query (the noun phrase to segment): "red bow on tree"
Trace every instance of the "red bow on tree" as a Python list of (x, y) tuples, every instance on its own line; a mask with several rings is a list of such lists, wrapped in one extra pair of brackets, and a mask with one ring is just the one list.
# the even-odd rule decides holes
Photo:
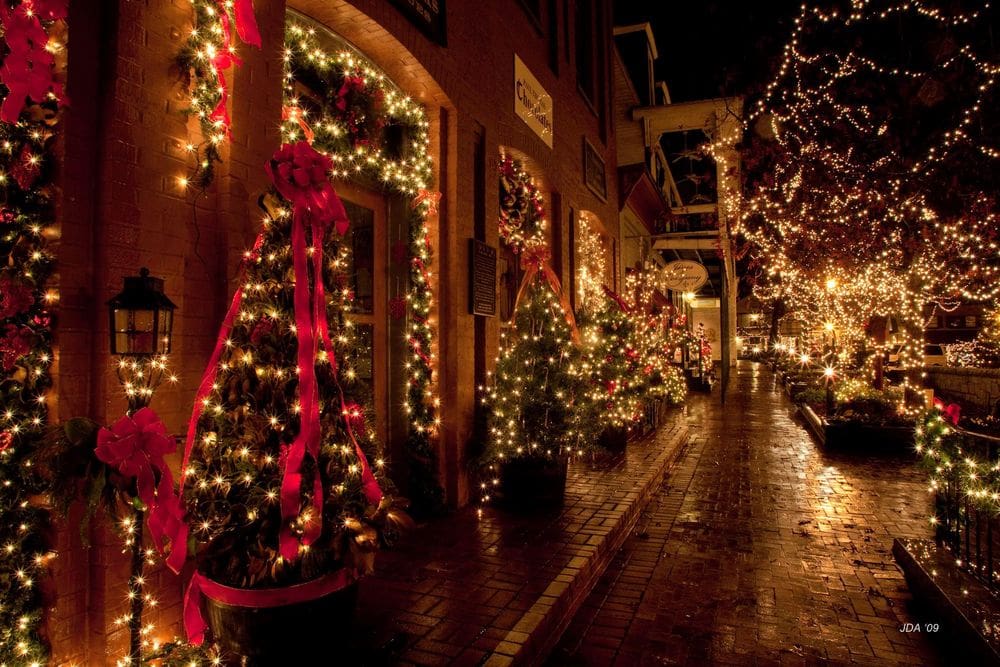
[(174, 492), (172, 475), (163, 457), (176, 449), (175, 443), (154, 411), (149, 408), (142, 408), (132, 416), (124, 416), (110, 428), (102, 428), (98, 434), (95, 455), (101, 461), (112, 467), (129, 480), (135, 479), (137, 496), (146, 507), (148, 524), (153, 541), (157, 548), (162, 551), (164, 537), (174, 536), (173, 550), (183, 552), (187, 542), (177, 542), (177, 528), (182, 524), (178, 499)]
[(946, 404), (939, 398), (934, 398), (934, 407), (942, 412), (946, 418), (954, 425), (957, 426), (960, 420), (961, 406), (956, 403)]
[[(301, 429), (289, 450), (281, 487), (280, 501), (283, 524), (279, 536), (279, 551), (285, 559), (294, 560), (298, 552), (299, 542), (290, 530), (291, 520), (300, 512), (301, 486), (305, 476), (305, 457), (319, 458), (321, 433), (318, 388), (315, 373), (315, 354), (320, 346), (327, 352), (331, 366), (336, 370), (334, 348), (329, 333), (323, 279), (323, 242), (326, 231), (332, 223), (340, 235), (347, 233), (349, 222), (345, 208), (329, 180), (328, 173), (332, 168), (332, 160), (302, 140), (293, 145), (283, 144), (267, 165), (267, 170), (276, 188), (294, 207), (291, 233), (293, 268), (296, 278), (293, 297), (300, 375), (298, 388), (301, 407)], [(355, 438), (351, 419), (346, 419), (346, 425), (361, 467), (362, 484), (367, 499), (376, 506), (381, 499), (382, 493), (362, 451)], [(319, 474), (314, 472), (312, 502), (316, 515), (322, 516), (323, 491)], [(307, 546), (319, 537), (322, 529), (321, 522), (310, 522), (300, 542)], [(306, 234), (307, 226), (311, 234), (314, 285), (310, 286)], [(347, 411), (341, 390), (342, 410)]]
[(435, 215), (438, 213), (439, 203), (442, 197), (442, 193), (419, 188), (417, 196), (413, 199), (413, 209), (421, 205), (426, 206), (426, 215)]

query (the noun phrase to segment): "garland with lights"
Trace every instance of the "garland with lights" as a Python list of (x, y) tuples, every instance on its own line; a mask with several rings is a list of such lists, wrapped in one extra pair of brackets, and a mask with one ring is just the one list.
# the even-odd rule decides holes
[(431, 244), (428, 220), (437, 215), (441, 194), (433, 191), (433, 166), (429, 151), (429, 124), (424, 108), (399, 91), (381, 72), (359, 55), (345, 50), (329, 53), (319, 42), (315, 29), (292, 20), (286, 30), (285, 67), (285, 103), (282, 131), (285, 141), (306, 140), (333, 161), (332, 178), (361, 181), (409, 200), (408, 240), (392, 246), (392, 261), (408, 265), (409, 285), (405, 293), (391, 296), (388, 309), (392, 318), (407, 316), (407, 341), (412, 355), (406, 366), (408, 376), (405, 409), (410, 421), (406, 450), (409, 475), (407, 494), (417, 510), (433, 513), (443, 508), (443, 490), (438, 480), (436, 445), (440, 424), (440, 400), (435, 391), (437, 357), (436, 352)]
[(33, 464), (48, 416), (46, 401), (51, 386), (52, 338), (52, 306), (59, 294), (48, 286), (54, 259), (46, 243), (56, 235), (53, 205), (54, 143), (62, 97), (61, 72), (64, 68), (66, 0), (42, 2), (5, 2), (0, 5), (0, 28), (5, 50), (0, 79), (6, 89), (0, 113), (0, 332), (0, 664), (41, 666), (48, 658), (48, 646), (41, 630), (43, 601), (39, 583), (54, 555), (46, 538), (50, 515), (32, 500), (46, 489)]
[(241, 65), (232, 34), (235, 29), (241, 41), (261, 49), (261, 41), (251, 0), (190, 0), (193, 12), (193, 27), (178, 57), (178, 62), (183, 72), (187, 72), (190, 97), (187, 113), (198, 118), (201, 134), (200, 142), (189, 142), (185, 148), (194, 156), (195, 164), (190, 175), (179, 178), (182, 185), (193, 184), (203, 188), (208, 186), (214, 178), (215, 164), (221, 162), (220, 148), (223, 142), (230, 137), (231, 123), (227, 107), (229, 94), (224, 70)]
[(1000, 507), (1000, 460), (988, 456), (988, 446), (976, 447), (965, 433), (955, 428), (954, 420), (936, 407), (919, 414), (915, 431), (915, 448), (930, 479), (929, 490), (935, 496), (935, 513), (929, 518), (938, 539), (953, 544), (970, 509), (983, 512), (994, 517)]

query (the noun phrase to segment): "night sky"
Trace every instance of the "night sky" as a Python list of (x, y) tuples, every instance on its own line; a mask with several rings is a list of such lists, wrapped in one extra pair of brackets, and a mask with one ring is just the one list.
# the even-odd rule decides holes
[(801, 0), (696, 0), (651, 2), (647, 0), (615, 0), (615, 22), (620, 25), (648, 21), (652, 24), (658, 48), (657, 79), (666, 81), (674, 102), (751, 93), (765, 85), (770, 79), (799, 10)]

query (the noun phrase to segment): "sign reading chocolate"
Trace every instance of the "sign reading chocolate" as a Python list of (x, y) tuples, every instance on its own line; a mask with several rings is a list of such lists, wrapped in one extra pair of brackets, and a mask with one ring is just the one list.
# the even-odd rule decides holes
[(552, 98), (545, 90), (519, 57), (515, 53), (514, 58), (514, 86), (515, 94), (514, 105), (516, 114), (551, 148), (553, 144), (553, 115)]
[(695, 292), (708, 281), (708, 272), (705, 266), (697, 262), (689, 260), (677, 260), (669, 263), (662, 269), (663, 285), (668, 289), (680, 292)]

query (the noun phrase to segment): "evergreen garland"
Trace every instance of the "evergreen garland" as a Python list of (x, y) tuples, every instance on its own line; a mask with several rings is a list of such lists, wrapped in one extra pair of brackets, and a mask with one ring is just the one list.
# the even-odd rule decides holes
[(48, 286), (54, 258), (47, 248), (47, 241), (54, 233), (52, 174), (54, 170), (52, 151), (57, 110), (54, 103), (30, 107), (16, 124), (0, 123), (0, 316), (0, 665), (36, 665), (46, 662), (48, 648), (40, 629), (42, 614), (40, 580), (52, 555), (45, 534), (49, 521), (48, 513), (34, 504), (31, 497), (45, 490), (32, 464), (47, 421), (46, 396), (51, 387), (52, 337), (51, 305), (58, 297)]

